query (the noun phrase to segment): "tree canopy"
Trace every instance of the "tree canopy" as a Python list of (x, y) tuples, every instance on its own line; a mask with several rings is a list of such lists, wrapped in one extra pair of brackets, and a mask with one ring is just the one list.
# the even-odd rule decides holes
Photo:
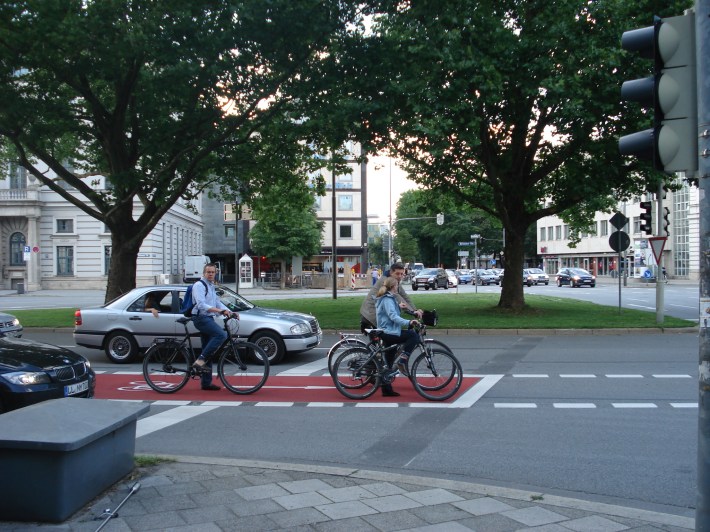
[[(370, 139), (374, 148), (385, 149), (402, 160), (412, 180), (499, 219), (505, 229), (505, 264), (513, 272), (522, 270), (524, 237), (537, 220), (552, 214), (589, 213), (609, 207), (617, 200), (645, 190), (646, 175), (637, 174), (645, 168), (622, 158), (618, 153), (617, 138), (627, 129), (637, 131), (641, 113), (623, 107), (619, 91), (623, 80), (641, 76), (639, 61), (622, 51), (619, 41), (624, 30), (652, 24), (648, 14), (679, 14), (690, 2), (539, 0), (462, 0), (455, 2), (423, 1), (386, 3), (375, 22), (367, 47), (370, 60), (359, 66), (368, 72), (352, 90), (363, 110), (363, 136)], [(521, 283), (504, 283), (499, 306), (519, 311), (525, 305)]]
[[(74, 0), (52, 1), (27, 0), (0, 4), (0, 138), (29, 173), (79, 209), (106, 224), (112, 235), (112, 256), (106, 296), (108, 300), (135, 287), (136, 258), (142, 242), (170, 207), (181, 198), (190, 200), (205, 186), (220, 178), (248, 192), (273, 179), (267, 166), (250, 173), (256, 138), (268, 143), (268, 129), (279, 123), (291, 129), (299, 118), (316, 114), (307, 108), (307, 95), (324, 82), (323, 73), (334, 43), (358, 26), (361, 14), (357, 3), (334, 0), (218, 0), (198, 3), (191, 0)], [(92, 182), (96, 176), (105, 176), (106, 186), (100, 189)], [(63, 186), (44, 172), (48, 168), (70, 187)], [(328, 133), (311, 131), (305, 135), (323, 138)], [(280, 168), (279, 158), (273, 158), (271, 169)]]

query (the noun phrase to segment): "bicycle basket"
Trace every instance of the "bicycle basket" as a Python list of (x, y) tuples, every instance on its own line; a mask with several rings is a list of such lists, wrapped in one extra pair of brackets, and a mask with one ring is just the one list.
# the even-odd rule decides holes
[(426, 310), (423, 312), (422, 321), (426, 326), (436, 326), (438, 322), (438, 314), (436, 310), (430, 311)]

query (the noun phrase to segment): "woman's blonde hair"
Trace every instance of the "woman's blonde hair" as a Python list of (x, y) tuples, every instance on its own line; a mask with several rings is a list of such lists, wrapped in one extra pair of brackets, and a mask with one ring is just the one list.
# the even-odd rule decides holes
[(393, 288), (397, 286), (398, 282), (396, 278), (391, 276), (385, 278), (383, 285), (379, 289), (376, 295), (378, 298), (383, 296)]

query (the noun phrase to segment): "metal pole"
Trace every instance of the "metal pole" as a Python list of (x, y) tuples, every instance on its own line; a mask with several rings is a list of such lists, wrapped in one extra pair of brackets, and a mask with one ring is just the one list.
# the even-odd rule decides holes
[[(663, 260), (662, 254), (658, 259), (657, 263), (656, 282), (656, 321), (660, 326), (664, 321), (664, 283), (662, 282), (661, 275)], [(662, 226), (663, 199), (663, 183), (660, 183), (658, 188), (657, 199), (656, 233), (656, 235), (660, 237), (663, 229)]]
[(710, 94), (707, 89), (710, 85), (710, 9), (710, 0), (696, 0), (695, 9), (695, 20), (698, 110), (698, 158), (700, 243), (699, 247), (700, 265), (699, 299), (700, 303), (699, 322), (699, 371), (697, 487), (696, 531), (710, 530), (710, 328), (710, 317), (706, 310), (710, 305), (710, 203), (710, 182), (710, 159), (706, 156), (710, 151)]
[(331, 157), (331, 163), (333, 164), (332, 173), (332, 268), (333, 272), (332, 287), (332, 299), (337, 299), (337, 282), (338, 278), (337, 263), (337, 224), (336, 209), (337, 205), (336, 198), (336, 174), (334, 158), (334, 151)]

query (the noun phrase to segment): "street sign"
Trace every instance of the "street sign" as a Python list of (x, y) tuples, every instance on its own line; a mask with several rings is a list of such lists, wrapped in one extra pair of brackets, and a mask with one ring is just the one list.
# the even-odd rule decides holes
[(462, 247), (467, 246), (473, 246), (476, 244), (473, 242), (458, 242), (458, 246)]
[(458, 251), (458, 256), (461, 257), (468, 257), (470, 252), (468, 251)]
[(609, 240), (609, 245), (614, 251), (619, 252), (626, 250), (630, 244), (630, 239), (628, 234), (622, 231), (615, 231), (610, 235)]
[(648, 240), (653, 253), (657, 264), (660, 264), (660, 260), (662, 256), (666, 241), (668, 237), (649, 237)]
[(628, 222), (628, 218), (621, 213), (620, 212), (616, 212), (609, 221), (617, 230), (621, 230)]

